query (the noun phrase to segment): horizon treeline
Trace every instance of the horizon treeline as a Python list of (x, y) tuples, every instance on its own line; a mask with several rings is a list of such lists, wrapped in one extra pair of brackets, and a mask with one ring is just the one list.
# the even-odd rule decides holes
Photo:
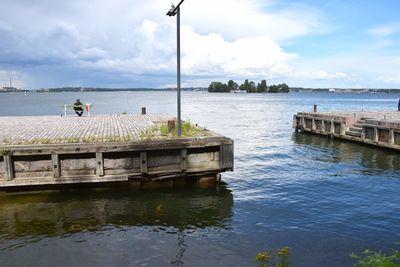
[(267, 86), (266, 80), (261, 80), (261, 82), (256, 84), (254, 81), (250, 81), (247, 79), (240, 85), (231, 79), (226, 83), (212, 81), (208, 87), (208, 92), (229, 92), (236, 91), (240, 90), (245, 91), (248, 93), (288, 93), (290, 89), (288, 85), (284, 83), (283, 84), (273, 85)]

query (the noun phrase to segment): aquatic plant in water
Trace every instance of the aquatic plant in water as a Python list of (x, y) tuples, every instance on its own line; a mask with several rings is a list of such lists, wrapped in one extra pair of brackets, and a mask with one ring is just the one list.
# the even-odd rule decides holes
[(258, 263), (260, 267), (289, 267), (290, 265), (290, 260), (289, 262), (290, 254), (290, 248), (288, 246), (275, 250), (269, 250), (261, 252), (256, 255), (256, 260)]
[(358, 260), (358, 262), (352, 266), (359, 267), (400, 267), (400, 251), (398, 250), (393, 250), (391, 255), (387, 255), (385, 254), (380, 251), (376, 252), (367, 249), (363, 251), (361, 255), (358, 255), (353, 253), (349, 256), (351, 257)]

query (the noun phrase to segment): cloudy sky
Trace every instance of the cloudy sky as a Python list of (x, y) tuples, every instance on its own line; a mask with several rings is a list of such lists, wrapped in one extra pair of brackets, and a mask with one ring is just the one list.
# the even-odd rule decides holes
[[(285, 82), (290, 86), (317, 87), (388, 88), (400, 88), (400, 2), (396, 0), (369, 1), (361, 0), (302, 0), (184, 0), (181, 11), (182, 86), (207, 86), (212, 81), (225, 81), (232, 79), (240, 83), (246, 78), (256, 81), (266, 79), (269, 84)], [(67, 0), (0, 0), (0, 86), (6, 85), (11, 75), (17, 88), (40, 88), (70, 86), (101, 87), (176, 87), (176, 17), (165, 16), (171, 4), (171, 0)]]

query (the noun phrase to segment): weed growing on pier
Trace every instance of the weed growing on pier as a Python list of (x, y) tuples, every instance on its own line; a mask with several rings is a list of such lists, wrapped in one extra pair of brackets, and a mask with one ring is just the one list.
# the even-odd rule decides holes
[(8, 138), (4, 138), (2, 141), (3, 144), (8, 145), (12, 143), (12, 140)]
[(9, 150), (0, 150), (0, 156), (4, 156), (11, 155), (11, 151)]
[[(176, 128), (171, 128), (166, 121), (162, 123), (154, 126), (153, 126), (146, 130), (141, 133), (140, 138), (145, 140), (158, 139), (162, 139), (178, 137)], [(182, 126), (182, 133), (181, 137), (194, 137), (211, 136), (210, 132), (193, 124), (189, 121), (182, 121), (181, 128)]]

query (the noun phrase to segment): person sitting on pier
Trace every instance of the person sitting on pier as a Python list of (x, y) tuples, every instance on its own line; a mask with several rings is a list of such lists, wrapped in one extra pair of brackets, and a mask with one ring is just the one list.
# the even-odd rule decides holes
[(80, 99), (77, 99), (75, 103), (74, 104), (74, 110), (75, 112), (79, 117), (82, 116), (84, 110), (83, 109), (83, 105), (80, 101)]

